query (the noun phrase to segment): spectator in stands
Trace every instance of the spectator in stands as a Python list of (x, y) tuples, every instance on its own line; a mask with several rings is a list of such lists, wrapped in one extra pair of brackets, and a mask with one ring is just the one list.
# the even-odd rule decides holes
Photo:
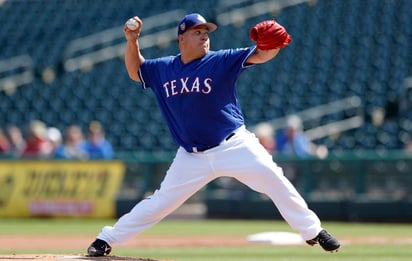
[(1, 128), (0, 129), (0, 155), (3, 154), (9, 154), (11, 147), (10, 143), (7, 136)]
[(54, 156), (59, 159), (85, 160), (89, 159), (87, 149), (86, 151), (84, 136), (80, 126), (76, 125), (71, 125), (65, 130), (64, 139), (64, 143), (59, 146), (56, 150)]
[(317, 145), (311, 142), (305, 135), (303, 131), (303, 125), (301, 120), (297, 115), (293, 115), (287, 118), (287, 125), (285, 129), (277, 135), (276, 140), (277, 147), (277, 151), (283, 154), (290, 155), (294, 155), (300, 158), (316, 157), (320, 158), (324, 158), (327, 156), (328, 152), (327, 148), (322, 145)]
[(34, 120), (29, 123), (28, 132), (26, 140), (26, 145), (22, 153), (22, 157), (27, 158), (50, 158), (52, 151), (52, 146), (51, 142), (47, 138), (47, 128), (46, 124), (39, 120)]
[(46, 132), (46, 136), (49, 141), (51, 145), (51, 153), (50, 151), (51, 156), (53, 156), (56, 150), (62, 143), (62, 136), (61, 132), (58, 128), (54, 127), (48, 127)]
[(254, 132), (262, 145), (271, 155), (275, 150), (276, 148), (276, 144), (274, 136), (274, 130), (272, 126), (268, 123), (260, 123), (255, 126)]
[(405, 142), (404, 143), (403, 150), (408, 153), (412, 153), (412, 139), (411, 135), (407, 135), (406, 138)]
[(87, 140), (86, 139), (85, 147), (89, 157), (89, 159), (111, 159), (114, 157), (114, 153), (113, 148), (109, 141), (106, 139), (104, 130), (100, 122), (96, 121), (92, 121), (89, 125)]
[(13, 157), (17, 157), (16, 158), (21, 156), (23, 151), (26, 146), (26, 142), (20, 129), (20, 128), (15, 125), (9, 125), (7, 129), (7, 135), (11, 146), (9, 154)]

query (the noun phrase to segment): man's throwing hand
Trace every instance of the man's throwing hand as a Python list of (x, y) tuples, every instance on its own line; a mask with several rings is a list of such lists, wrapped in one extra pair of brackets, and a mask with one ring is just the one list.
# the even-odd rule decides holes
[(129, 19), (128, 19), (124, 26), (124, 28), (125, 36), (128, 41), (131, 40), (135, 41), (140, 35), (141, 28), (143, 23), (142, 24), (142, 20), (137, 16), (135, 16)]

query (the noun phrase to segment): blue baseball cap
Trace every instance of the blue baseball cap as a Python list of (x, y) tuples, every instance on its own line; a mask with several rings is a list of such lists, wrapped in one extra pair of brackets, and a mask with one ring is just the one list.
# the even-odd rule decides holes
[(217, 25), (213, 23), (209, 22), (206, 21), (204, 17), (197, 13), (187, 14), (179, 23), (178, 26), (178, 35), (185, 33), (186, 31), (195, 26), (202, 25), (206, 25), (211, 33), (217, 29)]

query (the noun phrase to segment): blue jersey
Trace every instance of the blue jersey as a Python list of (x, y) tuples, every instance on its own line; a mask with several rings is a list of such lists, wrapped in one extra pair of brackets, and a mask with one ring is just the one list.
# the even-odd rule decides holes
[(191, 153), (194, 147), (203, 148), (217, 145), (236, 129), (244, 124), (244, 118), (236, 94), (236, 81), (240, 73), (249, 66), (244, 63), (254, 51), (254, 47), (214, 51), (210, 51), (203, 57), (186, 64), (182, 64), (180, 55), (145, 60), (141, 65), (139, 75), (144, 88), (151, 88), (155, 94), (162, 113), (167, 123), (174, 141)]

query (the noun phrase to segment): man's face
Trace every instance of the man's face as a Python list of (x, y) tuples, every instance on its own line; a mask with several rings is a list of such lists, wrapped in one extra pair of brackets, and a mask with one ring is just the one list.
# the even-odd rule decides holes
[(209, 33), (209, 29), (204, 25), (200, 25), (186, 31), (185, 33), (179, 36), (180, 46), (185, 52), (189, 52), (196, 56), (202, 57), (204, 55), (209, 51), (210, 47)]

